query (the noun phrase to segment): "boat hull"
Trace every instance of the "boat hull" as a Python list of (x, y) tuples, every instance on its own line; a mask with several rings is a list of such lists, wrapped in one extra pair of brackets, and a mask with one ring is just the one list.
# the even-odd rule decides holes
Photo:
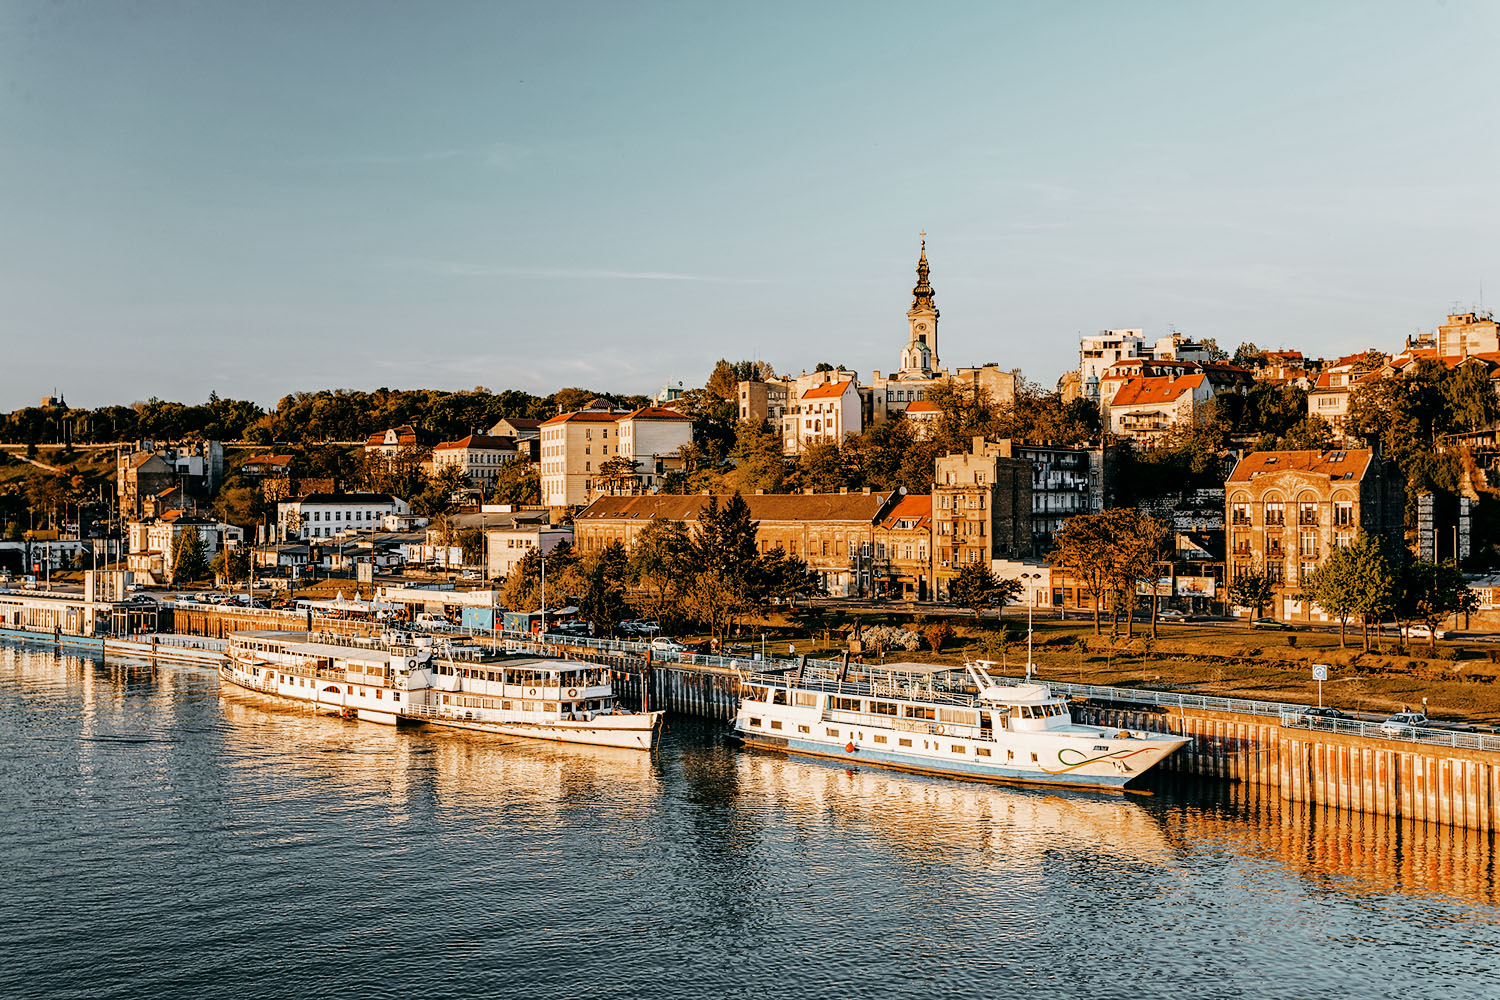
[(590, 721), (559, 720), (555, 723), (510, 722), (443, 714), (428, 706), (409, 706), (400, 710), (371, 703), (370, 688), (355, 687), (357, 694), (349, 694), (349, 685), (322, 681), (310, 686), (297, 685), (298, 676), (292, 676), (291, 682), (265, 681), (241, 669), (233, 662), (219, 668), (221, 681), (244, 691), (302, 705), (318, 713), (387, 725), (427, 725), (560, 743), (630, 749), (652, 750), (660, 730), (662, 712), (601, 715)]
[(871, 766), (910, 773), (1000, 784), (1020, 784), (1113, 790), (1122, 790), (1183, 743), (1179, 741), (1152, 741), (1135, 751), (1134, 766), (1099, 768), (1088, 771), (1073, 770), (1053, 773), (1035, 768), (1022, 768), (963, 760), (950, 760), (896, 752), (850, 741), (843, 745), (749, 732), (737, 727), (731, 732), (731, 739), (743, 746), (840, 762), (845, 765)]

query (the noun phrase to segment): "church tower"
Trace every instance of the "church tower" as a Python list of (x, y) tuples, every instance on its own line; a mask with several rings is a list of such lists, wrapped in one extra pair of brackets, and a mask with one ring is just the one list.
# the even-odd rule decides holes
[(941, 368), (937, 350), (937, 326), (939, 312), (935, 305), (934, 292), (929, 280), (929, 266), (925, 254), (925, 230), (922, 235), (921, 251), (917, 271), (918, 281), (913, 290), (913, 303), (907, 314), (909, 323), (909, 341), (902, 353), (901, 362), (901, 374), (921, 374), (929, 377)]

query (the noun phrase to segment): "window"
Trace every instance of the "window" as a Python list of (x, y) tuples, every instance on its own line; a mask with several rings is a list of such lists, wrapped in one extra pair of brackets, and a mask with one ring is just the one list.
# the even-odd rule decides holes
[(950, 748), (951, 752), (963, 754), (965, 751), (965, 746), (957, 744), (953, 744)]
[(762, 721), (760, 718), (752, 717), (748, 720), (751, 727), (762, 727)]
[(912, 747), (913, 744), (911, 739), (907, 738), (900, 738), (898, 741), (898, 745), (902, 747)]
[(825, 728), (825, 736), (837, 738), (841, 732), (835, 728)]
[(801, 734), (810, 734), (810, 727), (803, 725), (798, 725), (798, 732)]
[(874, 735), (874, 742), (881, 744), (889, 743), (887, 737), (883, 735)]
[(1265, 506), (1265, 524), (1269, 526), (1272, 525), (1284, 525), (1284, 504), (1280, 502), (1268, 502)]
[(1353, 505), (1351, 501), (1336, 501), (1334, 504), (1334, 519), (1333, 524), (1341, 526), (1348, 526), (1354, 524)]
[(984, 747), (980, 747), (975, 749), (976, 756), (983, 757), (987, 757), (991, 756), (991, 749)]
[(1237, 525), (1248, 525), (1251, 523), (1248, 503), (1238, 502), (1232, 504), (1231, 523)]
[(1316, 558), (1318, 553), (1318, 549), (1317, 545), (1318, 537), (1316, 532), (1304, 531), (1300, 537), (1300, 555), (1305, 558)]
[(1303, 525), (1318, 525), (1317, 506), (1315, 502), (1301, 502), (1299, 505), (1299, 523)]

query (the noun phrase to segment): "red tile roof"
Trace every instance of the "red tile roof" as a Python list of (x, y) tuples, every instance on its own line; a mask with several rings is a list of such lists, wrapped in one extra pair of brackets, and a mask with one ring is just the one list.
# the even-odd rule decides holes
[(1230, 476), (1228, 482), (1249, 482), (1253, 476), (1265, 473), (1295, 471), (1327, 476), (1331, 479), (1340, 478), (1361, 479), (1370, 464), (1373, 454), (1369, 449), (1352, 449), (1341, 451), (1334, 450), (1328, 451), (1307, 450), (1295, 451), (1259, 451), (1250, 453), (1241, 459)]
[(267, 454), (253, 456), (247, 459), (244, 464), (247, 465), (260, 465), (283, 466), (290, 464), (294, 458), (289, 455), (276, 455)]
[(926, 522), (930, 521), (932, 509), (932, 495), (908, 495), (895, 506), (881, 522), (881, 527), (894, 528), (898, 521), (914, 519), (918, 522), (915, 527), (920, 528), (924, 527)]
[(691, 418), (680, 412), (669, 408), (654, 406), (647, 406), (619, 416), (618, 420), (635, 419), (691, 421)]
[(848, 381), (833, 383), (826, 383), (812, 388), (806, 391), (801, 398), (805, 399), (818, 398), (836, 398), (842, 396), (846, 390), (852, 383)]
[(940, 407), (930, 401), (924, 399), (913, 402), (906, 407), (905, 412), (909, 414), (932, 413), (941, 412)]
[(440, 451), (474, 449), (506, 451), (516, 451), (515, 442), (511, 438), (496, 437), (475, 433), (455, 441), (447, 442), (442, 442), (435, 446), (434, 451)]
[(598, 410), (582, 410), (558, 415), (543, 421), (542, 426), (550, 425), (568, 422), (615, 422), (624, 414)]
[(1202, 373), (1177, 377), (1165, 376), (1141, 377), (1128, 379), (1114, 397), (1110, 404), (1111, 408), (1135, 405), (1157, 404), (1175, 401), (1183, 395), (1203, 386), (1206, 378)]

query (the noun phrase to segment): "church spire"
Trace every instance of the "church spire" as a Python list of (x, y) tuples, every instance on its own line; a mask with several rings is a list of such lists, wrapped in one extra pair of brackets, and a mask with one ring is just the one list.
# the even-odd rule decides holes
[(917, 271), (918, 281), (913, 290), (912, 310), (931, 310), (935, 312), (934, 291), (929, 280), (929, 266), (925, 253), (925, 229), (921, 234), (921, 249)]

